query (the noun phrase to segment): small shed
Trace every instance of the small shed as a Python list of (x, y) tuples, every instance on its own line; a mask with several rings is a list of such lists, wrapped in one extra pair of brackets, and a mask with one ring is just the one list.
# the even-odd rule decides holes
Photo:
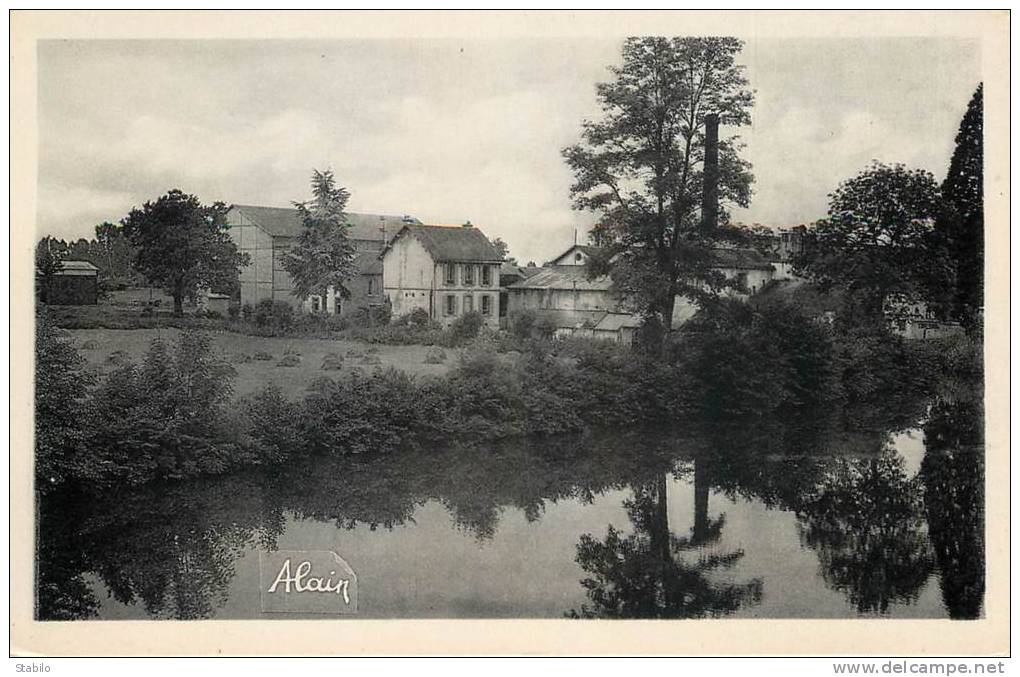
[(594, 328), (594, 338), (613, 341), (627, 345), (631, 345), (636, 331), (641, 325), (642, 319), (637, 315), (626, 313), (607, 313)]
[(54, 305), (94, 305), (98, 304), (99, 291), (98, 286), (98, 268), (88, 261), (72, 260), (63, 260), (61, 264), (61, 270), (54, 275), (49, 281), (45, 297), (48, 303)]

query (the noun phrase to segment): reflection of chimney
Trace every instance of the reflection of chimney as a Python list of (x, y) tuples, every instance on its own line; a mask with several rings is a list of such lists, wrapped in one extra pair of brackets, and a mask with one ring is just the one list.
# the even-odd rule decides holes
[(709, 521), (708, 517), (709, 497), (709, 479), (707, 475), (708, 468), (705, 458), (695, 459), (694, 482), (694, 525), (692, 533), (692, 542), (699, 545), (706, 542), (709, 537)]
[(719, 194), (718, 189), (719, 171), (718, 148), (718, 134), (719, 118), (717, 114), (706, 114), (705, 119), (705, 139), (703, 179), (702, 222), (703, 229), (707, 231), (715, 229), (718, 224), (718, 212)]

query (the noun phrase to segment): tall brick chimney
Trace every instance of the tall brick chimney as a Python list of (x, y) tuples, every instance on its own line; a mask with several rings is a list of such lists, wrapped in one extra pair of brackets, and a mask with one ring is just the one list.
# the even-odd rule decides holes
[(714, 113), (705, 115), (705, 139), (703, 181), (702, 218), (702, 226), (705, 231), (714, 230), (718, 225), (718, 216), (719, 194), (718, 183), (719, 177), (718, 139), (719, 115)]

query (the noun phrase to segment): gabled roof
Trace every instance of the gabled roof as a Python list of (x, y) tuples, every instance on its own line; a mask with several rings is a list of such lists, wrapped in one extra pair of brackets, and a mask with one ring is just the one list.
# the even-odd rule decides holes
[(73, 270), (94, 271), (98, 271), (98, 267), (90, 262), (82, 260), (61, 260), (61, 269), (67, 271)]
[(60, 270), (56, 272), (56, 276), (94, 276), (98, 275), (98, 268), (88, 261), (76, 260), (62, 260)]
[(462, 261), (499, 263), (503, 261), (502, 257), (483, 233), (475, 227), (452, 226), (415, 225), (407, 224), (389, 242), (380, 256), (384, 254), (398, 238), (408, 236), (418, 239), (435, 261)]
[[(269, 207), (234, 204), (231, 209), (236, 210), (273, 237), (296, 237), (300, 235), (303, 225), (296, 208)], [(371, 214), (350, 212), (346, 214), (350, 229), (350, 237), (354, 239), (379, 241), (391, 239), (409, 220), (413, 223), (420, 223), (416, 218), (404, 216)]]
[(575, 250), (581, 251), (589, 257), (597, 255), (600, 251), (600, 248), (588, 245), (578, 244), (574, 244), (559, 255), (551, 259), (550, 260), (550, 265), (555, 265), (554, 262), (558, 261), (571, 252)]
[(509, 289), (545, 289), (595, 291), (605, 291), (611, 288), (612, 282), (610, 276), (600, 276), (593, 279), (588, 279), (586, 266), (576, 266), (560, 265), (539, 268), (537, 273), (510, 286)]

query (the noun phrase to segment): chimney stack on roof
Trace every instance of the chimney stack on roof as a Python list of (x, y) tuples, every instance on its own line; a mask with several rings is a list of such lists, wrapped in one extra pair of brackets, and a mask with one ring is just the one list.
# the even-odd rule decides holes
[(469, 228), (473, 227), (470, 220), (467, 220), (463, 225), (464, 228)]
[(705, 231), (714, 230), (718, 225), (718, 214), (719, 192), (718, 184), (719, 176), (718, 139), (719, 115), (714, 113), (705, 115), (705, 138), (703, 180), (702, 225)]

